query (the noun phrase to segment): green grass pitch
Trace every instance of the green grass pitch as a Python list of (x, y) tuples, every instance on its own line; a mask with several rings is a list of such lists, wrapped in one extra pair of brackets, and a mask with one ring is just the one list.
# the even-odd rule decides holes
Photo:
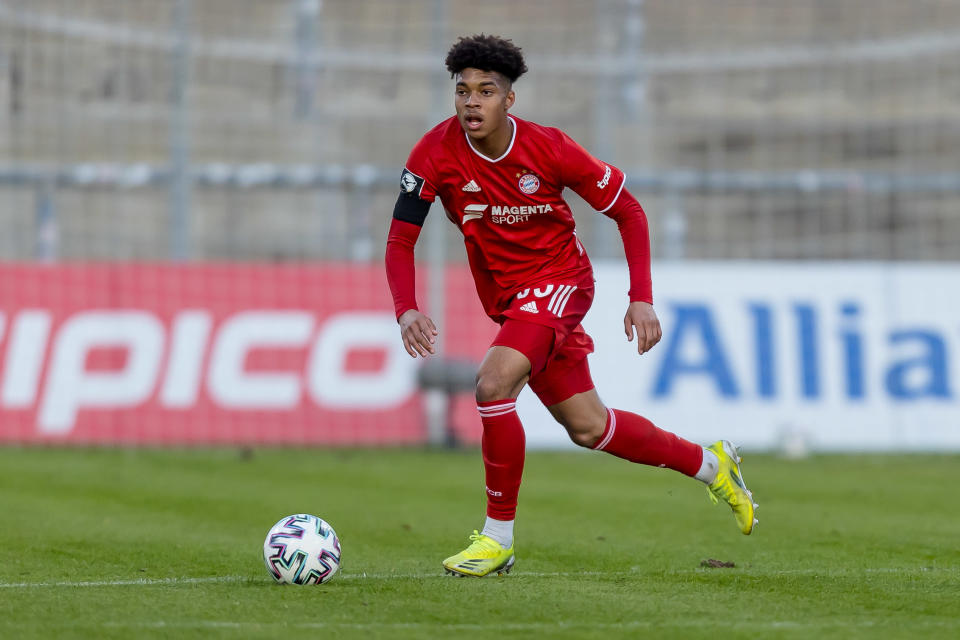
[[(750, 538), (740, 535), (727, 506), (712, 507), (701, 484), (672, 472), (641, 467), (593, 452), (529, 453), (517, 526), (517, 564), (512, 574), (503, 578), (459, 579), (444, 576), (439, 561), (462, 548), (483, 517), (482, 467), (479, 452), (268, 450), (77, 450), (0, 448), (0, 638), (265, 638), (299, 636), (346, 638), (613, 638), (622, 637), (733, 638), (817, 638), (960, 637), (960, 456), (819, 456), (797, 461), (747, 453), (742, 471), (760, 503), (758, 527)], [(280, 516), (307, 511), (329, 520), (343, 541), (342, 572), (328, 585), (313, 587), (274, 586), (261, 561), (261, 544), (268, 529)], [(733, 568), (701, 568), (707, 558), (735, 563)]]

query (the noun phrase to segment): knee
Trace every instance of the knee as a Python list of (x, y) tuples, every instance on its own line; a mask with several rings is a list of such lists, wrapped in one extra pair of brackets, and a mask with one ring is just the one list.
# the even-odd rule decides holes
[(599, 434), (591, 431), (578, 431), (568, 430), (568, 434), (571, 440), (578, 446), (592, 449), (599, 441), (602, 435), (602, 430)]
[(590, 429), (576, 430), (568, 428), (568, 434), (571, 440), (578, 446), (591, 449), (598, 443), (602, 436), (603, 430)]
[(503, 399), (510, 397), (512, 385), (508, 384), (502, 377), (492, 373), (485, 373), (481, 372), (477, 377), (476, 382), (476, 390), (475, 395), (477, 402), (490, 402)]
[(593, 448), (602, 438), (606, 429), (609, 411), (600, 399), (595, 390), (591, 390), (573, 396), (561, 402), (547, 407), (553, 416), (566, 430), (570, 438), (576, 445), (587, 448)]
[(584, 416), (576, 418), (563, 420), (561, 422), (566, 429), (570, 438), (576, 445), (587, 448), (592, 448), (599, 442), (602, 437), (606, 427), (605, 415), (603, 420), (593, 416)]

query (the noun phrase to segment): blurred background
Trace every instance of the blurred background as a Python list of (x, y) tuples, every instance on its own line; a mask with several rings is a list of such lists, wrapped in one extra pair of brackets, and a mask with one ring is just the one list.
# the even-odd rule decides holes
[[(446, 51), (458, 36), (484, 31), (512, 38), (528, 55), (531, 72), (517, 84), (517, 115), (564, 129), (599, 157), (621, 166), (650, 214), (659, 257), (719, 258), (960, 259), (958, 202), (960, 153), (960, 5), (950, 0), (819, 0), (779, 1), (533, 0), (524, 2), (412, 0), (5, 0), (0, 3), (0, 148), (3, 157), (0, 255), (5, 259), (379, 259), (395, 194), (397, 173), (421, 133), (452, 113), (452, 86), (442, 64)], [(620, 245), (601, 218), (584, 216), (578, 223), (594, 257), (614, 256)], [(450, 258), (463, 259), (452, 236)]]
[[(400, 173), (409, 150), (425, 131), (452, 113), (452, 85), (442, 60), (456, 37), (482, 32), (507, 36), (524, 49), (530, 72), (516, 83), (515, 115), (566, 130), (593, 154), (622, 168), (650, 219), (655, 269), (683, 280), (685, 264), (715, 272), (714, 261), (749, 260), (775, 278), (739, 296), (776, 294), (779, 264), (788, 283), (808, 265), (834, 265), (810, 285), (845, 278), (842, 260), (871, 266), (886, 283), (898, 263), (921, 264), (938, 284), (929, 297), (956, 297), (960, 245), (960, 3), (950, 0), (546, 0), (480, 2), (425, 0), (0, 0), (0, 253), (6, 324), (1, 436), (13, 441), (68, 437), (96, 441), (271, 439), (255, 426), (296, 422), (291, 441), (325, 442), (320, 424), (345, 424), (337, 442), (369, 442), (347, 404), (322, 401), (320, 373), (294, 379), (275, 372), (308, 369), (334, 349), (318, 337), (334, 313), (361, 311), (389, 316), (377, 326), (395, 332), (389, 296), (382, 282), (382, 253)], [(839, 396), (859, 402), (851, 361), (861, 352), (864, 397), (877, 377), (882, 413), (898, 385), (937, 404), (942, 428), (958, 432), (956, 306), (939, 307), (919, 318), (949, 322), (933, 341), (917, 340), (911, 353), (872, 357), (871, 343), (890, 350), (902, 331), (875, 325), (869, 310), (907, 307), (896, 291), (917, 290), (912, 275), (864, 302), (860, 351), (841, 344)], [(417, 251), (424, 267), (423, 294), (444, 326), (447, 354), (470, 361), (481, 356), (491, 330), (474, 302), (460, 237), (435, 206)], [(219, 330), (237, 313), (265, 308), (313, 310), (312, 320), (278, 335), (256, 330), (221, 385), (266, 383), (264, 397), (297, 397), (284, 405), (229, 405), (217, 391)], [(134, 307), (160, 321), (159, 356), (109, 322), (71, 358), (64, 328), (77, 313)], [(568, 191), (585, 245), (596, 263), (622, 266), (622, 247), (615, 226)], [(810, 351), (801, 340), (795, 399), (758, 373), (754, 395), (786, 414), (810, 398)], [(340, 344), (335, 360), (352, 378), (358, 398), (379, 369), (393, 367), (394, 357)], [(382, 411), (408, 407), (410, 428), (394, 440), (415, 441), (426, 411), (414, 387), (424, 376), (399, 363), (394, 372), (409, 384)], [(763, 341), (764, 315), (754, 312), (756, 367), (765, 372), (777, 350)], [(685, 363), (716, 379), (716, 359), (707, 342), (706, 356), (689, 355)], [(864, 290), (856, 279), (823, 308), (831, 309)], [(463, 438), (476, 437), (476, 420), (464, 410), (458, 419)], [(772, 418), (753, 425), (765, 433), (783, 429), (789, 419)], [(795, 303), (787, 321), (809, 328)], [(220, 434), (220, 423), (251, 429)], [(130, 386), (118, 400), (105, 388)], [(670, 345), (670, 305), (662, 313)], [(206, 305), (208, 316), (183, 316)], [(387, 413), (369, 419), (375, 432)], [(722, 380), (710, 388), (724, 401)]]

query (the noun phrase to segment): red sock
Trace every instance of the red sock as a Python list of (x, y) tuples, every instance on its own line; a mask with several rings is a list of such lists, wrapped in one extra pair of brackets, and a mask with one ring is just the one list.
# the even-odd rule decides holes
[(514, 521), (525, 456), (525, 436), (522, 424), (516, 413), (514, 398), (489, 402), (478, 402), (478, 410), (483, 424), (482, 451), (485, 470), (487, 501), (487, 516), (497, 520)]
[(601, 450), (629, 461), (647, 465), (670, 468), (692, 477), (698, 472), (702, 463), (703, 450), (700, 446), (661, 429), (645, 418), (636, 414), (615, 409), (608, 409), (608, 414), (606, 428), (601, 438), (592, 449)]

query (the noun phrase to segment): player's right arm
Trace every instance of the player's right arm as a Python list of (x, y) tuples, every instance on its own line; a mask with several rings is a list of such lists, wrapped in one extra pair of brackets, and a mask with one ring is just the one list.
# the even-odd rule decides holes
[[(419, 310), (416, 300), (414, 248), (431, 204), (436, 193), (423, 175), (426, 171), (419, 169), (422, 145), (417, 145), (401, 176), (401, 190), (395, 206), (387, 241), (385, 260), (387, 279), (392, 294), (403, 343), (406, 350), (412, 357), (424, 357), (435, 352), (434, 343), (438, 333), (434, 322)], [(410, 170), (411, 164), (418, 169)], [(420, 174), (414, 172), (420, 170)]]
[(426, 357), (428, 353), (435, 353), (434, 343), (437, 330), (432, 320), (418, 309), (415, 297), (415, 274), (414, 247), (422, 227), (394, 218), (388, 235), (385, 260), (388, 281), (393, 297), (402, 340), (406, 350), (414, 359), (418, 355)]

